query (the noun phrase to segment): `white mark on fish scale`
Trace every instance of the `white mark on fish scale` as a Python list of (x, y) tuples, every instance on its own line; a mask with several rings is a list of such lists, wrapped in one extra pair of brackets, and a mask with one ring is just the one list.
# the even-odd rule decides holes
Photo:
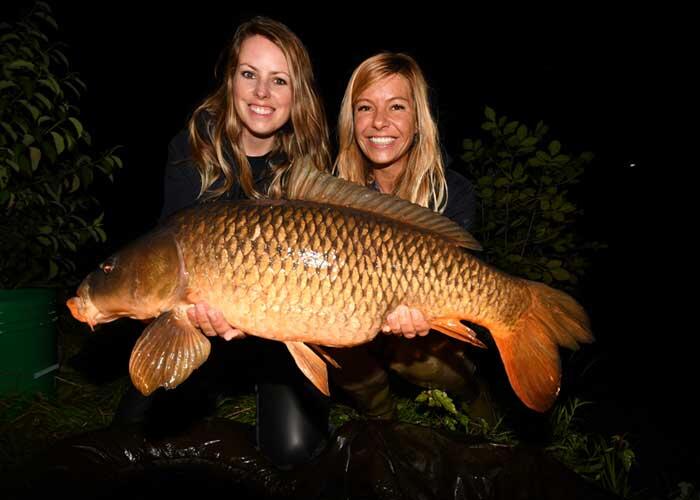
[(261, 232), (260, 224), (256, 224), (254, 228), (254, 230), (253, 234), (251, 238), (251, 241), (254, 241), (260, 236)]
[[(328, 261), (332, 259), (328, 258), (322, 253), (307, 249), (299, 251), (299, 259), (305, 267), (309, 267), (317, 269), (324, 269), (330, 267), (331, 263)], [(331, 253), (333, 261), (335, 259), (335, 254)]]

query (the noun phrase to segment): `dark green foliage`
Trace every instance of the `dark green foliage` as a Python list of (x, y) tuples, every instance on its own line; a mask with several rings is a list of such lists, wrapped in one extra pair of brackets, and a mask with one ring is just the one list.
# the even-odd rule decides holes
[(482, 128), (490, 134), (488, 140), (465, 139), (463, 143), (464, 153), (462, 157), (467, 165), (467, 172), (476, 182), (476, 189), (479, 201), (475, 234), (484, 247), (484, 258), (499, 268), (513, 274), (568, 289), (575, 286), (588, 264), (591, 251), (603, 246), (598, 243), (580, 241), (575, 222), (583, 214), (572, 198), (569, 190), (580, 181), (585, 166), (593, 160), (593, 154), (585, 152), (577, 156), (566, 153), (559, 141), (546, 139), (548, 128), (541, 122), (533, 129), (522, 123), (497, 116), (492, 108), (486, 107)]
[(0, 287), (7, 288), (30, 285), (63, 284), (75, 269), (75, 253), (91, 241), (103, 242), (105, 238), (98, 201), (90, 194), (90, 188), (100, 175), (111, 180), (113, 172), (121, 166), (121, 161), (114, 153), (115, 147), (99, 154), (93, 151), (90, 136), (81, 120), (77, 103), (86, 86), (70, 68), (62, 44), (51, 41), (49, 37), (57, 28), (48, 5), (38, 1), (26, 17), (12, 24), (0, 23)]
[(598, 434), (583, 433), (576, 425), (576, 413), (579, 408), (592, 403), (581, 401), (575, 398), (557, 405), (551, 415), (552, 433), (552, 443), (546, 448), (552, 455), (581, 475), (599, 483), (602, 487), (624, 498), (630, 497), (630, 471), (635, 462), (635, 455), (624, 435), (615, 435), (608, 437)]

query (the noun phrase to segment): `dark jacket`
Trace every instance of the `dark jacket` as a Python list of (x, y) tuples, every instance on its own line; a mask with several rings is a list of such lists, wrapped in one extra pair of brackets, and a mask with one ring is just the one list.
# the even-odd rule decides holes
[(472, 230), (475, 222), (476, 208), (476, 199), (475, 192), (471, 183), (467, 179), (457, 172), (447, 167), (445, 174), (447, 183), (448, 197), (447, 205), (443, 214), (460, 225), (468, 231)]
[[(201, 180), (196, 164), (192, 158), (191, 149), (189, 142), (189, 134), (187, 129), (182, 129), (171, 141), (168, 148), (168, 157), (164, 177), (164, 197), (160, 220), (162, 220), (180, 209), (187, 207), (197, 202), (198, 197), (201, 186)], [(261, 188), (268, 172), (267, 157), (248, 157), (252, 170), (254, 182), (257, 189)], [(247, 198), (238, 182), (234, 182), (230, 189), (222, 195), (220, 199), (229, 200), (238, 200)], [(210, 189), (215, 189), (223, 184), (223, 178), (219, 178)]]

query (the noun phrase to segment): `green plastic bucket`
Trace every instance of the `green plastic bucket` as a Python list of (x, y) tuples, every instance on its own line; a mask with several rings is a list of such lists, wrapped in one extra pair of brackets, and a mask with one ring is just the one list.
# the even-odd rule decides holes
[(57, 335), (56, 322), (56, 291), (52, 289), (32, 288), (0, 290), (0, 394), (43, 392), (49, 394), (55, 389), (54, 374), (58, 367)]

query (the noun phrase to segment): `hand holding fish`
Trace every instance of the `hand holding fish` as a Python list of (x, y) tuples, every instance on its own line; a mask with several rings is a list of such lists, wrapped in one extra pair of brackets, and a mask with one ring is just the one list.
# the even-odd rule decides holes
[(205, 302), (201, 302), (187, 310), (188, 316), (193, 325), (199, 327), (206, 336), (213, 337), (217, 336), (221, 337), (227, 341), (234, 339), (241, 339), (247, 336), (244, 332), (230, 325), (224, 318), (220, 310), (212, 308)]
[(417, 335), (422, 336), (427, 335), (430, 329), (430, 325), (426, 320), (421, 311), (415, 308), (410, 308), (404, 305), (400, 305), (386, 317), (386, 321), (382, 328), (383, 333), (402, 335), (406, 338), (411, 339)]

